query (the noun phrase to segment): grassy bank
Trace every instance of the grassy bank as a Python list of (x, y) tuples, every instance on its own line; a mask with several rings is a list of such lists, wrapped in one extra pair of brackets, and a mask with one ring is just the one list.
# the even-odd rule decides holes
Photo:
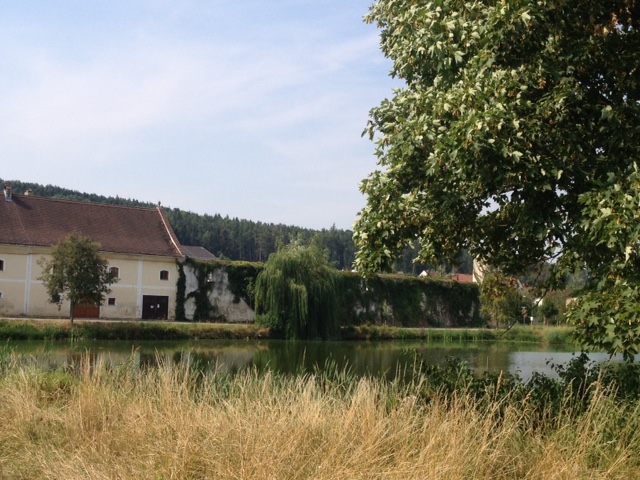
[(69, 321), (43, 320), (6, 320), (0, 319), (0, 339), (27, 340), (64, 340), (69, 339), (98, 340), (179, 340), (202, 339), (256, 339), (269, 337), (269, 330), (255, 325), (237, 324), (196, 324), (165, 322), (113, 322), (75, 321), (72, 326)]
[(245, 372), (232, 377), (211, 373), (205, 375), (184, 366), (164, 365), (156, 369), (142, 369), (133, 362), (118, 368), (84, 359), (65, 371), (44, 371), (29, 364), (28, 359), (5, 353), (0, 358), (0, 477), (10, 479), (34, 478), (51, 479), (117, 478), (164, 479), (296, 479), (535, 479), (636, 478), (640, 462), (640, 410), (637, 395), (620, 399), (615, 390), (603, 382), (583, 383), (544, 381), (526, 385), (513, 383), (513, 379), (497, 377), (478, 383), (459, 365), (417, 374), (405, 383), (353, 377), (347, 372), (297, 376)]
[[(59, 340), (72, 339), (95, 340), (179, 340), (202, 339), (263, 339), (272, 337), (270, 330), (254, 324), (224, 324), (157, 322), (142, 321), (132, 322), (110, 322), (76, 321), (73, 326), (68, 321), (48, 320), (0, 320), (0, 339), (27, 340)], [(515, 327), (508, 331), (491, 329), (447, 329), (405, 328), (362, 325), (341, 328), (341, 335), (343, 340), (383, 340), (396, 339), (421, 340), (432, 342), (518, 341), (536, 343), (573, 345), (572, 327)]]
[(423, 340), (429, 342), (465, 342), (488, 341), (510, 341), (565, 345), (574, 345), (573, 328), (567, 327), (517, 326), (507, 331), (500, 329), (467, 329), (415, 328), (402, 328), (382, 326), (355, 326), (343, 329), (342, 333), (343, 339), (360, 340), (400, 339)]

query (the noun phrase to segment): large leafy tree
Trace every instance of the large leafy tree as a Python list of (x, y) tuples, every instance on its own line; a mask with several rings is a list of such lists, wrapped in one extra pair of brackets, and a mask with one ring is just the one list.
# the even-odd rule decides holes
[(452, 262), (463, 249), (511, 276), (541, 262), (553, 263), (556, 282), (569, 272), (586, 269), (589, 276), (584, 294), (571, 312), (585, 345), (595, 345), (630, 357), (640, 345), (640, 177), (637, 171), (640, 151), (640, 2), (633, 0), (477, 0), (377, 0), (365, 20), (381, 27), (381, 51), (394, 62), (391, 74), (407, 83), (371, 112), (367, 133), (375, 141), (379, 167), (360, 186), (368, 199), (356, 222), (354, 237), (359, 250), (355, 266), (368, 273), (386, 269), (400, 250), (418, 240), (421, 245), (419, 260), (426, 263)]
[(109, 271), (107, 261), (99, 252), (100, 245), (89, 238), (75, 234), (71, 234), (58, 242), (52, 249), (49, 259), (41, 258), (38, 262), (42, 269), (42, 274), (40, 278), (44, 283), (50, 302), (60, 304), (65, 298), (70, 304), (70, 320), (73, 324), (75, 306), (83, 302), (101, 305), (104, 300), (104, 295), (110, 292), (109, 285), (117, 281), (115, 274)]

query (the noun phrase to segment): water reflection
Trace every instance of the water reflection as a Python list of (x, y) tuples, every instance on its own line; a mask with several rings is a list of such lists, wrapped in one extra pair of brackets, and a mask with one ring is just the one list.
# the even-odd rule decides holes
[[(232, 374), (248, 368), (256, 368), (259, 372), (267, 369), (290, 374), (309, 372), (328, 367), (349, 370), (358, 375), (382, 375), (392, 379), (398, 371), (410, 370), (419, 362), (443, 364), (450, 356), (464, 359), (477, 373), (504, 371), (518, 374), (524, 379), (529, 378), (534, 371), (554, 375), (548, 363), (565, 363), (573, 357), (570, 351), (561, 348), (549, 349), (536, 344), (510, 343), (436, 343), (399, 341), (367, 342), (230, 341), (134, 342), (117, 341), (80, 343), (30, 342), (10, 342), (8, 347), (29, 355), (42, 366), (54, 368), (75, 363), (88, 354), (92, 361), (100, 360), (116, 364), (132, 362), (141, 366), (155, 366), (161, 361), (177, 364), (196, 364), (203, 368)], [(593, 354), (592, 358), (605, 361), (608, 357), (603, 354)]]

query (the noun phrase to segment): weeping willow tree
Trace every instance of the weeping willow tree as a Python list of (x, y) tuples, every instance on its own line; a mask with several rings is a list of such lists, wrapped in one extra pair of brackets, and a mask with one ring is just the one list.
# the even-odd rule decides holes
[(315, 245), (306, 247), (296, 243), (280, 248), (278, 252), (270, 256), (263, 271), (257, 277), (255, 289), (255, 301), (257, 313), (263, 315), (263, 323), (291, 339), (327, 339), (336, 337), (338, 333), (336, 287), (337, 271), (328, 264), (326, 253)]

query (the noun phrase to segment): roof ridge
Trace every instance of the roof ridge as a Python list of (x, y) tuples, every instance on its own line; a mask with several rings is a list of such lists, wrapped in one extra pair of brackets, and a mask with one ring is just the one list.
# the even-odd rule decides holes
[(120, 205), (116, 204), (95, 202), (88, 200), (84, 201), (80, 200), (64, 199), (49, 197), (45, 197), (36, 195), (32, 195), (16, 194), (15, 191), (12, 195), (14, 198), (17, 197), (21, 199), (32, 199), (64, 203), (87, 204), (97, 206), (117, 208), (131, 209), (151, 211), (155, 210), (157, 206), (142, 207), (144, 206), (138, 206)]
[(180, 256), (184, 256), (184, 252), (180, 248), (181, 245), (174, 231), (165, 215), (164, 211), (162, 207), (159, 202), (156, 208), (161, 218), (165, 230), (169, 236), (171, 242), (177, 251)]
[(6, 244), (50, 247), (74, 230), (101, 244), (101, 250), (116, 253), (155, 255), (174, 257), (183, 257), (180, 241), (175, 234), (165, 212), (159, 205), (155, 208), (136, 207), (36, 197), (29, 195), (20, 195), (13, 198), (13, 202), (0, 201), (0, 243)]

